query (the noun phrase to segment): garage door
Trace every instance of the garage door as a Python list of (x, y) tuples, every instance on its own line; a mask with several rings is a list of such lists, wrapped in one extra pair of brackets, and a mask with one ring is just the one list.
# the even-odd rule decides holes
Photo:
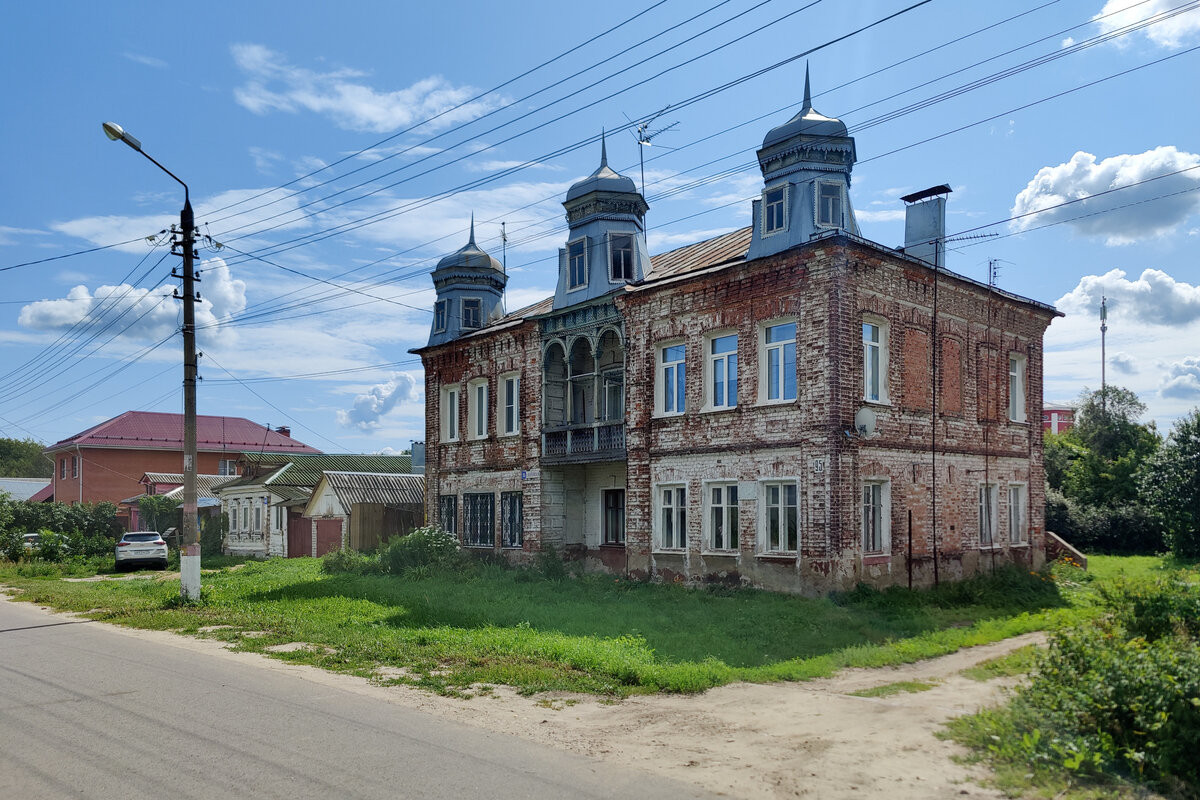
[(300, 557), (312, 555), (312, 532), (311, 521), (305, 518), (298, 512), (289, 512), (287, 524), (287, 557)]
[(315, 520), (316, 530), (316, 552), (313, 554), (319, 557), (328, 552), (340, 550), (342, 542), (342, 520), (338, 519), (321, 519)]

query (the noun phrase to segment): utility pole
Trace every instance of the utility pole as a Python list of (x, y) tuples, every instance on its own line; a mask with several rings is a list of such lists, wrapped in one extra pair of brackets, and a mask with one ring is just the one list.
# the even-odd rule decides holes
[(1106, 398), (1106, 343), (1107, 321), (1106, 297), (1102, 295), (1102, 300), (1100, 312), (1101, 326), (1100, 325), (1102, 349), (1102, 376), (1101, 393), (1102, 411), (1107, 421)]
[(185, 191), (185, 203), (180, 216), (179, 240), (173, 241), (172, 250), (177, 246), (181, 248), (183, 275), (173, 271), (172, 276), (182, 278), (184, 366), (184, 455), (183, 459), (184, 497), (183, 530), (180, 551), (181, 596), (190, 600), (199, 600), (201, 587), (197, 500), (197, 356), (195, 344), (195, 273), (194, 269), (195, 243), (194, 217), (187, 184), (143, 150), (140, 141), (115, 123), (105, 122), (102, 126), (106, 136), (112, 141), (122, 141), (148, 159), (182, 186)]

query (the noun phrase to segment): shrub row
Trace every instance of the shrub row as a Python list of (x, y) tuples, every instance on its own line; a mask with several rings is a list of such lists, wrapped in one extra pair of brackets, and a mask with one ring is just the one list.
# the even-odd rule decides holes
[(1049, 488), (1046, 495), (1045, 518), (1046, 529), (1054, 532), (1084, 552), (1123, 555), (1160, 553), (1166, 549), (1164, 525), (1161, 518), (1152, 511), (1140, 505), (1104, 506), (1088, 506), (1066, 497), (1059, 492)]

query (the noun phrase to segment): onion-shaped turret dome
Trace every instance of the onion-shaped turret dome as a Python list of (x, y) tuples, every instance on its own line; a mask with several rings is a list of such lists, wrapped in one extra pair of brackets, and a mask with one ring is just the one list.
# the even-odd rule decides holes
[(764, 139), (762, 147), (764, 149), (799, 136), (832, 137), (848, 137), (848, 131), (846, 125), (838, 119), (825, 116), (816, 111), (812, 106), (808, 69), (806, 65), (806, 72), (803, 108), (789, 121), (769, 131)]
[(474, 219), (472, 214), (469, 242), (457, 251), (444, 257), (438, 262), (437, 269), (469, 267), (467, 268), (489, 268), (499, 272), (503, 271), (502, 263), (478, 247), (475, 241)]
[(602, 133), (602, 153), (600, 166), (589, 176), (572, 185), (567, 193), (565, 202), (569, 202), (593, 191), (599, 191), (619, 193), (637, 193), (637, 186), (632, 179), (621, 175), (608, 166), (607, 160), (605, 139)]

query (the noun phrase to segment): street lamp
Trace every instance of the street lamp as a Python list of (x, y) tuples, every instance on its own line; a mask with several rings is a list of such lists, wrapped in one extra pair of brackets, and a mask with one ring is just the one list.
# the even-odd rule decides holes
[(112, 141), (122, 141), (141, 154), (180, 184), (185, 189), (185, 203), (180, 216), (181, 238), (183, 262), (183, 324), (182, 328), (184, 349), (184, 494), (183, 532), (180, 555), (181, 581), (181, 596), (195, 601), (200, 595), (200, 549), (198, 533), (197, 498), (197, 362), (195, 342), (194, 237), (194, 219), (187, 184), (142, 149), (141, 142), (115, 123), (105, 122), (102, 126), (106, 136)]

